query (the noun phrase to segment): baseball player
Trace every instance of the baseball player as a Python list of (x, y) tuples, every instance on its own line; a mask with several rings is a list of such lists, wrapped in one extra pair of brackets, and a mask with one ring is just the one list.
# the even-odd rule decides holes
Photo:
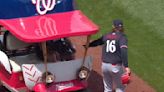
[(104, 92), (112, 92), (113, 90), (113, 84), (114, 82), (116, 86), (115, 91), (118, 92), (124, 92), (125, 87), (124, 86), (121, 81), (121, 77), (123, 74), (124, 73), (130, 74), (130, 69), (128, 67), (128, 59), (127, 48), (128, 50), (127, 42), (127, 38), (125, 34), (124, 33), (123, 26), (123, 22), (120, 20), (118, 19), (113, 21), (113, 27), (112, 32), (110, 32), (104, 35), (100, 38), (91, 42), (89, 45), (89, 47), (94, 47), (99, 45), (103, 45), (102, 50), (102, 66), (103, 78), (104, 88)]

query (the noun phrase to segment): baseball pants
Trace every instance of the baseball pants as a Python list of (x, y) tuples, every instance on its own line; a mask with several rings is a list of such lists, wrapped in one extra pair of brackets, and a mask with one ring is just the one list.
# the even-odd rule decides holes
[(122, 65), (113, 65), (109, 63), (102, 63), (102, 68), (103, 78), (104, 88), (104, 92), (112, 92), (113, 90), (113, 84), (115, 84), (115, 88), (116, 86), (115, 91), (116, 92), (126, 92), (124, 91), (125, 87), (122, 83), (121, 81), (121, 77), (123, 73), (123, 69)]

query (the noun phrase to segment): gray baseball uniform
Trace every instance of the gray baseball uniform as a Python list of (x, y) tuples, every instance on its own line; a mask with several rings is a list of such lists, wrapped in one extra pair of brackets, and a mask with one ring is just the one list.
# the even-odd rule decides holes
[(102, 62), (103, 60), (102, 67), (103, 76), (104, 88), (104, 92), (112, 92), (113, 88), (113, 82), (115, 83), (116, 87), (116, 92), (124, 92), (124, 85), (122, 85), (121, 81), (121, 77), (123, 73), (123, 67), (121, 66), (128, 67), (128, 63), (127, 50), (127, 39), (124, 33), (117, 31), (119, 32), (111, 32), (105, 35), (97, 40), (94, 41), (89, 44), (89, 47), (95, 47), (93, 46), (103, 45), (102, 50)]

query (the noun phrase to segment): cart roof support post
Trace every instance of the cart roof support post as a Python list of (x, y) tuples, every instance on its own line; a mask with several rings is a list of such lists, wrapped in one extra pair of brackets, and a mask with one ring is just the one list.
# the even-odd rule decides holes
[(87, 38), (85, 49), (84, 54), (82, 66), (83, 67), (85, 63), (85, 59), (87, 54), (88, 49), (91, 36), (92, 35), (88, 35)]
[(47, 78), (48, 73), (47, 70), (48, 72), (47, 63), (48, 58), (47, 55), (47, 49), (46, 42), (42, 42), (41, 45), (43, 53), (44, 61), (45, 70), (46, 76), (45, 78)]

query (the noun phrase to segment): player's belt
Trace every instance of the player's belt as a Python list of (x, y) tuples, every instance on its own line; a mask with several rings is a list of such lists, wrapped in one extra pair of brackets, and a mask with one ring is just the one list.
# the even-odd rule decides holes
[(112, 64), (114, 66), (118, 64)]

